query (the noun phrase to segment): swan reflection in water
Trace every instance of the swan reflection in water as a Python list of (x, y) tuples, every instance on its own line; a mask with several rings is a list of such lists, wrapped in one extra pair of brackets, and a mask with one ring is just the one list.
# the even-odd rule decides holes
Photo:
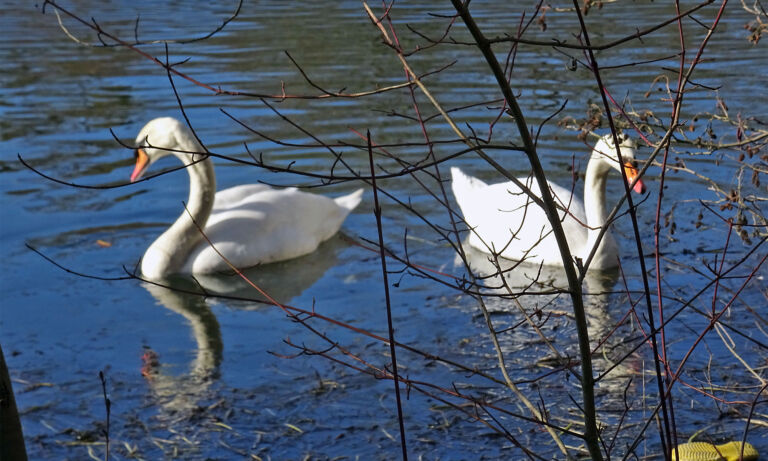
[[(182, 316), (190, 326), (195, 342), (195, 354), (186, 373), (175, 375), (168, 371), (168, 364), (162, 363), (162, 354), (156, 354), (150, 349), (145, 354), (143, 372), (155, 397), (160, 400), (165, 411), (178, 415), (184, 415), (197, 409), (197, 403), (206, 396), (206, 392), (217, 378), (223, 357), (224, 343), (219, 323), (211, 308), (211, 303), (224, 303), (230, 307), (252, 310), (254, 305), (272, 308), (262, 295), (236, 274), (206, 274), (193, 277), (177, 275), (164, 280), (158, 284), (145, 282), (141, 285), (154, 297), (158, 304)], [(314, 253), (290, 260), (250, 268), (243, 271), (244, 275), (278, 302), (287, 304), (316, 283), (329, 269), (337, 264), (337, 254), (348, 245), (340, 236), (335, 236), (322, 244)]]
[[(475, 249), (465, 243), (463, 248), (469, 265), (478, 279), (478, 283), (482, 285), (482, 292), (486, 294), (504, 298), (515, 297), (519, 294), (531, 297), (540, 296), (549, 300), (557, 294), (548, 295), (545, 293), (558, 292), (565, 292), (568, 288), (568, 284), (563, 268), (556, 266), (532, 264), (505, 259), (501, 257), (495, 260), (488, 254)], [(588, 305), (598, 308), (606, 306), (609, 301), (609, 295), (618, 280), (619, 270), (589, 270), (584, 279), (584, 286), (587, 297)], [(454, 263), (457, 267), (462, 264), (461, 260), (457, 257)]]
[[(573, 316), (568, 292), (568, 284), (562, 267), (530, 264), (499, 258), (497, 266), (491, 256), (471, 247), (465, 241), (464, 248), (467, 261), (481, 288), (488, 311), (509, 313), (514, 316), (513, 325), (520, 321), (520, 308), (536, 321), (540, 320), (534, 313), (542, 312), (544, 317), (555, 310), (567, 316)], [(622, 286), (617, 286), (619, 270), (588, 270), (583, 283), (586, 318), (590, 341), (593, 347), (609, 338), (597, 354), (593, 355), (593, 365), (596, 377), (608, 369), (612, 370), (597, 384), (612, 396), (621, 397), (628, 379), (643, 367), (637, 354), (621, 360), (636, 342), (626, 340), (633, 330), (626, 322), (617, 328), (615, 324), (619, 323), (630, 308)], [(523, 360), (534, 358), (528, 345), (520, 345), (520, 341), (529, 342), (529, 332), (508, 331), (511, 347), (524, 347), (527, 351)], [(576, 349), (570, 348), (564, 352), (573, 357), (577, 354)], [(454, 262), (455, 267), (463, 266), (463, 262), (457, 257)], [(518, 325), (517, 329), (525, 329), (526, 325)], [(543, 359), (547, 361), (553, 357), (549, 356)]]

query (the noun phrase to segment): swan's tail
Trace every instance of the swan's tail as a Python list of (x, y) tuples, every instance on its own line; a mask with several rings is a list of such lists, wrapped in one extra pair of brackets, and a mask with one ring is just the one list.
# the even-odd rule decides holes
[(477, 190), (487, 187), (487, 184), (481, 180), (467, 175), (457, 167), (451, 167), (452, 181), (451, 185), (454, 196), (462, 209), (464, 209), (466, 205), (471, 205)]
[(335, 198), (334, 200), (340, 207), (345, 208), (347, 212), (351, 212), (354, 208), (358, 206), (361, 201), (364, 190), (361, 188), (350, 194), (343, 196)]
[(466, 222), (471, 224), (475, 222), (475, 209), (482, 204), (482, 190), (488, 186), (486, 183), (479, 179), (467, 175), (457, 167), (451, 167), (452, 182), (451, 185), (455, 200), (458, 205)]
[(462, 195), (461, 192), (469, 192), (479, 188), (487, 187), (487, 184), (481, 180), (467, 175), (458, 167), (451, 167), (452, 181), (452, 188), (455, 196)]

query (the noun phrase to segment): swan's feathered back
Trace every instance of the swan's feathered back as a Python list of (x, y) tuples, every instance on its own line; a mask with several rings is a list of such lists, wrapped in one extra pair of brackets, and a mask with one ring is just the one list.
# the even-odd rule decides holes
[(362, 199), (363, 189), (358, 189), (358, 190), (348, 195), (339, 197), (334, 199), (334, 200), (340, 207), (344, 208), (350, 212), (359, 205)]
[(256, 184), (237, 186), (217, 193), (212, 211), (205, 229), (206, 236), (213, 243), (213, 247), (206, 241), (201, 242), (191, 253), (181, 272), (190, 273), (207, 273), (225, 271), (230, 269), (217, 250), (235, 266), (241, 268), (294, 258), (314, 251), (321, 243), (337, 233), (347, 216), (361, 200), (363, 189), (335, 199), (303, 192), (295, 188), (275, 189), (265, 185)]

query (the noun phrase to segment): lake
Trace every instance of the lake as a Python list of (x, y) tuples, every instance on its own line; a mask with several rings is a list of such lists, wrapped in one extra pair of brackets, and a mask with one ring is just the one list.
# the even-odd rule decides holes
[[(403, 166), (431, 161), (408, 87), (362, 97), (316, 97), (326, 92), (357, 93), (404, 83), (403, 66), (358, 2), (246, 1), (235, 19), (207, 40), (162, 44), (149, 42), (139, 48), (201, 83), (236, 94), (220, 94), (176, 75), (172, 80), (190, 122), (215, 158), (218, 188), (251, 183), (306, 187), (312, 192), (335, 197), (365, 187), (364, 199), (335, 236), (310, 255), (245, 271), (252, 281), (280, 302), (321, 316), (299, 316), (324, 338), (268, 302), (236, 276), (172, 277), (169, 290), (130, 277), (147, 246), (183, 211), (189, 177), (181, 170), (129, 185), (134, 159), (130, 146), (144, 123), (158, 116), (183, 116), (165, 68), (127, 48), (101, 46), (94, 31), (62, 13), (60, 26), (53, 5), (4, 4), (0, 53), (5, 70), (0, 76), (0, 246), (6, 262), (1, 269), (0, 338), (13, 383), (30, 459), (104, 459), (107, 418), (99, 371), (104, 373), (111, 409), (109, 421), (110, 459), (397, 459), (401, 454), (398, 418), (387, 343), (387, 316), (372, 187), (360, 180), (325, 182), (307, 174), (369, 175), (370, 168), (364, 135), (370, 131), (376, 150), (376, 174), (393, 176), (379, 181), (383, 240), (395, 257), (387, 258), (392, 320), (397, 341), (399, 373), (414, 382), (401, 388), (407, 450), (413, 459), (561, 459), (562, 453), (515, 395), (500, 383), (497, 355), (477, 300), (460, 289), (470, 278), (444, 235), (454, 235), (434, 169), (398, 176)], [(753, 14), (731, 1), (691, 80), (699, 86), (686, 94), (678, 138), (728, 144), (763, 136), (749, 147), (710, 149), (675, 141), (664, 183), (659, 236), (660, 272), (655, 269), (654, 230), (662, 169), (651, 165), (644, 178), (648, 193), (634, 197), (654, 316), (661, 298), (665, 308), (667, 352), (673, 371), (685, 358), (684, 372), (671, 391), (679, 443), (700, 431), (711, 441), (740, 440), (750, 418), (748, 440), (763, 454), (768, 448), (768, 419), (763, 391), (767, 356), (766, 223), (767, 41), (748, 42)], [(613, 228), (621, 253), (622, 270), (586, 277), (586, 300), (596, 375), (612, 370), (596, 387), (598, 417), (613, 458), (660, 459), (661, 445), (653, 412), (658, 401), (653, 355), (641, 336), (649, 331), (640, 260), (629, 215), (622, 213)], [(507, 296), (490, 277), (482, 292), (511, 376), (523, 393), (559, 427), (582, 431), (580, 381), (563, 363), (579, 356), (570, 298), (564, 294)], [(393, 27), (404, 50), (423, 48), (406, 59), (464, 132), (485, 139), (493, 122), (493, 145), (520, 145), (515, 123), (503, 112), (498, 87), (478, 49), (459, 43), (472, 39), (458, 18), (444, 43), (430, 48), (450, 24), (451, 2), (410, 2), (393, 5)], [(603, 104), (594, 82), (580, 50), (521, 45), (515, 54), (511, 83), (530, 128), (540, 131), (537, 147), (549, 179), (582, 192), (589, 150), (577, 129)], [(677, 82), (679, 30), (675, 24), (597, 54), (609, 91), (657, 143), (672, 110), (665, 88)], [(62, 3), (63, 7), (128, 42), (196, 39), (213, 31), (235, 12), (237, 2), (154, 2), (141, 0)], [(639, 0), (594, 5), (586, 16), (592, 43), (609, 43), (675, 16), (673, 7), (665, 3)], [(451, 165), (492, 183), (503, 178), (473, 152), (449, 159), (464, 146), (419, 89), (413, 91), (444, 180)], [(531, 19), (535, 3), (472, 2), (472, 11), (488, 37), (515, 35), (523, 13)], [(578, 22), (568, 2), (548, 8), (523, 36), (529, 40), (577, 42)], [(487, 154), (517, 176), (527, 176), (531, 169), (523, 153), (491, 148)], [(694, 20), (684, 20), (689, 65), (706, 31)], [(542, 270), (538, 292), (566, 286), (562, 270)], [(495, 272), (484, 254), (467, 249), (470, 263), (480, 276)], [(510, 285), (526, 286), (536, 266), (512, 270)], [(719, 9), (717, 2), (694, 13), (697, 21), (710, 25)], [(619, 175), (608, 177), (609, 204), (622, 196)], [(567, 434), (561, 437), (574, 455), (584, 452), (582, 440)], [(111, 187), (82, 188), (50, 181), (24, 166), (18, 156), (37, 170), (64, 183)], [(494, 47), (500, 61), (510, 60), (508, 43)], [(723, 311), (719, 326), (710, 330), (709, 315)], [(532, 315), (540, 333), (526, 324), (521, 309)], [(161, 161), (153, 171), (178, 166), (170, 159)], [(726, 218), (748, 225), (730, 232)], [(247, 164), (257, 159), (281, 172)], [(641, 164), (652, 149), (638, 148)], [(339, 153), (350, 169), (333, 164)], [(597, 133), (609, 132), (604, 119)]]

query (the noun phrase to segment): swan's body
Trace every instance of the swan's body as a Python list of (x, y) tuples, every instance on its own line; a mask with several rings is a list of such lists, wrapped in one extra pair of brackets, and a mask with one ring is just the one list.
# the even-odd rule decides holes
[(216, 184), (212, 161), (204, 155), (191, 153), (202, 152), (202, 148), (185, 125), (172, 118), (158, 118), (148, 123), (139, 134), (135, 143), (142, 147), (136, 150), (137, 162), (130, 181), (137, 181), (152, 163), (165, 155), (173, 154), (185, 164), (190, 178), (190, 192), (186, 207), (179, 218), (146, 250), (141, 262), (141, 271), (146, 278), (155, 279), (174, 273), (210, 273), (230, 270), (222, 255), (237, 268), (241, 268), (294, 258), (314, 251), (318, 245), (336, 233), (349, 213), (360, 203), (363, 189), (335, 199), (299, 191), (295, 188), (276, 189), (260, 184), (242, 185), (215, 192)]
[[(470, 228), (469, 245), (487, 253), (498, 253), (502, 258), (525, 261), (536, 264), (563, 266), (562, 258), (550, 224), (543, 209), (536, 204), (512, 182), (489, 185), (479, 179), (468, 176), (455, 166), (452, 170), (452, 188), (466, 223)], [(583, 202), (569, 189), (550, 182), (549, 187), (556, 201), (562, 208), (559, 214), (571, 254), (586, 261), (606, 220), (605, 194), (606, 176), (612, 168), (617, 170), (621, 168), (612, 138), (609, 134), (602, 138), (595, 147), (587, 167)], [(610, 269), (618, 265), (618, 244), (609, 231), (603, 237), (589, 268), (600, 269)], [(634, 142), (620, 135), (620, 147), (627, 179), (630, 183), (638, 176), (634, 164)], [(541, 196), (540, 189), (533, 178), (519, 178), (520, 182), (526, 185), (537, 198)], [(644, 192), (642, 181), (638, 179), (634, 188), (636, 192)]]

